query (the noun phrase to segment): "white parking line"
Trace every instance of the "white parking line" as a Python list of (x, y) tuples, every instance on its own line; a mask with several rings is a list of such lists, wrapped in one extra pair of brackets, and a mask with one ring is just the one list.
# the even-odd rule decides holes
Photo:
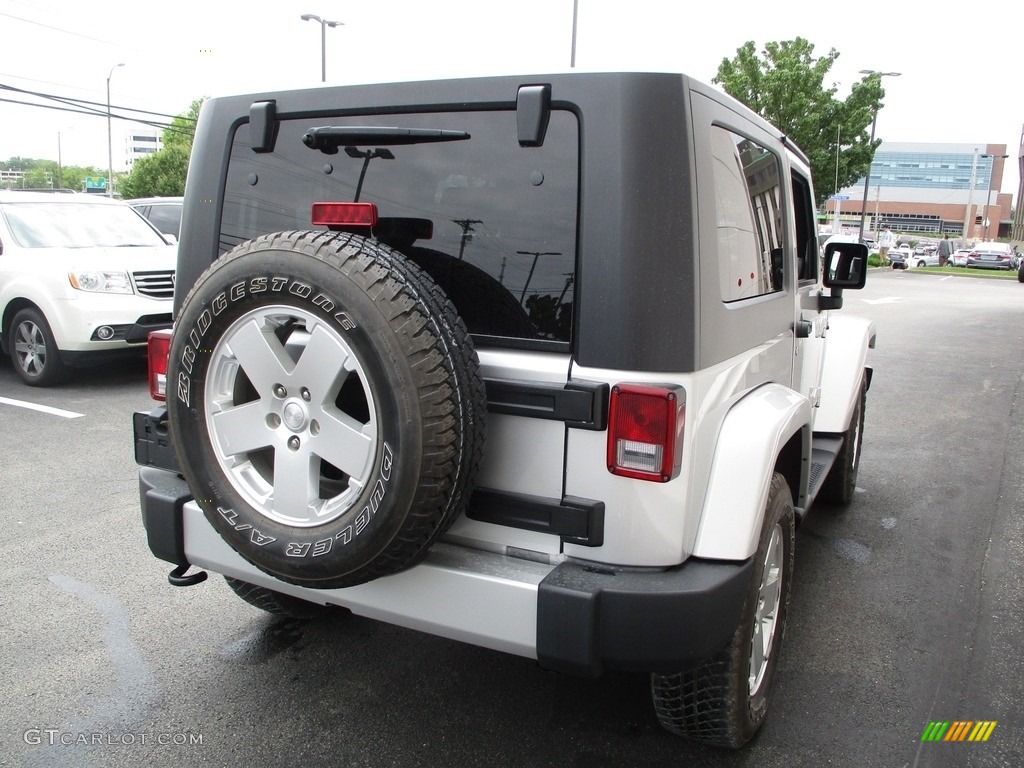
[(38, 411), (70, 419), (82, 417), (84, 414), (74, 412), (48, 406), (8, 398), (4, 397), (0, 397), (0, 404), (5, 404)]

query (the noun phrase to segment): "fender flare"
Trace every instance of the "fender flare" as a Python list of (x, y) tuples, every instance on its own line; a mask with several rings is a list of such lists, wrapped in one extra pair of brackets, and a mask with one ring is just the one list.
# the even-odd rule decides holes
[(876, 332), (874, 323), (865, 317), (845, 316), (829, 317), (821, 383), (821, 401), (814, 420), (814, 432), (841, 434), (849, 428), (853, 412), (861, 394), (860, 384), (866, 367), (867, 351), (875, 346)]
[[(770, 383), (755, 389), (734, 405), (724, 419), (719, 431), (693, 552), (696, 557), (724, 560), (746, 560), (756, 551), (771, 480), (778, 457), (784, 446), (798, 433), (803, 457), (810, 457), (810, 428), (812, 408), (808, 398), (780, 384)], [(806, 484), (806, 460), (804, 462), (801, 483)]]

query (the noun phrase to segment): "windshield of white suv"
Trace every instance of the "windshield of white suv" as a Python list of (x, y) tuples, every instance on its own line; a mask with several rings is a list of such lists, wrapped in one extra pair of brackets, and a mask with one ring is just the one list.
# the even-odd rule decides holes
[(167, 244), (130, 206), (111, 205), (92, 203), (54, 203), (32, 202), (6, 204), (0, 207), (17, 244), (26, 248), (71, 248), (157, 246)]

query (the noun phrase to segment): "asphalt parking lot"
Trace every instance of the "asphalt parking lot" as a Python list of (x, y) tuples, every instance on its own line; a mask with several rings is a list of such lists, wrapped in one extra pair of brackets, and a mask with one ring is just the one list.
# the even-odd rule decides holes
[[(460, 766), (1024, 766), (1024, 664), (1024, 371), (1024, 283), (877, 270), (862, 293), (847, 292), (845, 311), (872, 317), (878, 329), (858, 491), (850, 507), (814, 509), (798, 533), (795, 589), (772, 711), (763, 730), (743, 752), (727, 753), (685, 743), (657, 727), (644, 677), (622, 674), (591, 682), (544, 672), (536, 663), (347, 615), (309, 622), (271, 618), (237, 599), (218, 576), (193, 588), (175, 589), (165, 581), (170, 566), (149, 555), (139, 515), (130, 414), (150, 406), (141, 362), (87, 371), (59, 389), (22, 387), (7, 361), (0, 362), (0, 656), (0, 765), (55, 766), (215, 765)], [(985, 743), (924, 743), (922, 733), (934, 721), (995, 721)]]

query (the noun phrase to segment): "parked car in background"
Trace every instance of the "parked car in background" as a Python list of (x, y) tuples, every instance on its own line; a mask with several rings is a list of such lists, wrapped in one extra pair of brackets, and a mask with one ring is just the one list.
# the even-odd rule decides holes
[(149, 220), (162, 233), (172, 235), (177, 239), (179, 235), (181, 218), (183, 207), (183, 197), (155, 197), (151, 198), (142, 198), (126, 201)]
[(912, 265), (916, 267), (939, 266), (939, 256), (936, 250), (927, 250), (921, 255), (915, 254), (911, 259)]
[(966, 248), (962, 248), (957, 250), (950, 256), (949, 263), (950, 266), (966, 267), (968, 255), (970, 254), (971, 250)]
[(967, 257), (966, 267), (1013, 270), (1013, 252), (1011, 246), (1006, 243), (988, 241), (977, 243), (971, 250)]
[(894, 249), (890, 249), (887, 255), (890, 264), (893, 269), (905, 269), (916, 264), (914, 257), (912, 248), (908, 244), (904, 244)]
[(56, 384), (66, 376), (68, 367), (101, 362), (125, 354), (145, 354), (149, 331), (170, 327), (176, 250), (146, 219), (126, 203), (97, 195), (0, 192), (0, 349), (11, 358), (16, 372), (27, 385), (44, 386)]

